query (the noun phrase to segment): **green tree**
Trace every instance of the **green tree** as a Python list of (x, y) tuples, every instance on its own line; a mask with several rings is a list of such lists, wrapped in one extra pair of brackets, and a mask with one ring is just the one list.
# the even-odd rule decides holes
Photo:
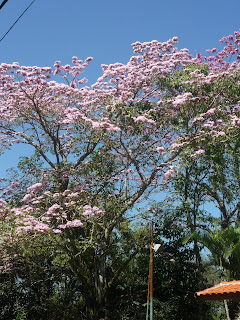
[[(220, 277), (226, 280), (235, 280), (239, 279), (240, 273), (239, 274), (240, 264), (240, 229), (239, 225), (231, 226), (227, 229), (218, 231), (216, 223), (215, 226), (215, 232), (209, 230), (208, 232), (196, 233), (192, 234), (188, 239), (194, 239), (202, 243), (210, 251), (212, 256), (214, 260), (215, 265), (219, 267)], [(239, 308), (239, 303), (231, 302), (229, 310), (230, 315), (229, 319), (233, 319), (236, 315)], [(225, 300), (226, 312), (228, 316), (228, 308)]]

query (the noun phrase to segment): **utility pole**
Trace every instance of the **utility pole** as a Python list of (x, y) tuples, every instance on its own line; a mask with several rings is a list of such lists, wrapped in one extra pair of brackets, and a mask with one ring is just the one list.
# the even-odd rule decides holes
[(147, 306), (146, 320), (148, 320), (149, 318), (149, 310), (150, 308), (150, 320), (153, 320), (153, 220), (151, 223), (151, 236), (150, 251), (149, 268), (148, 287)]

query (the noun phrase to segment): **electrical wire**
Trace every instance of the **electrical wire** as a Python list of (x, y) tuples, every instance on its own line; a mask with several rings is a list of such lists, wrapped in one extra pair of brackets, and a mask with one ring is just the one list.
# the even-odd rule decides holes
[(8, 0), (4, 0), (0, 6), (0, 11), (2, 9), (4, 5), (8, 2)]
[(18, 18), (9, 29), (0, 40), (0, 42), (2, 41), (11, 30), (20, 19), (31, 6), (36, 0), (33, 0), (29, 5), (22, 13)]

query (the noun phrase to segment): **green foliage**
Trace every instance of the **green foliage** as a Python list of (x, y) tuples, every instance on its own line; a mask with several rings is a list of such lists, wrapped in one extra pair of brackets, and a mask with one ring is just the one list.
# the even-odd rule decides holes
[[(18, 276), (13, 282), (14, 286), (5, 293), (9, 298), (13, 294), (21, 295), (22, 313), (26, 314), (28, 319), (35, 320), (41, 320), (45, 319), (58, 320), (71, 319), (76, 320), (80, 317), (85, 317), (85, 292), (81, 281), (77, 281), (64, 260), (63, 254), (61, 262), (55, 252), (51, 250), (50, 239), (42, 237), (35, 240), (35, 245), (25, 249), (23, 259), (28, 267), (18, 272)], [(185, 234), (183, 226), (166, 216), (155, 228), (154, 241), (162, 244), (160, 252), (155, 255), (154, 260), (154, 310), (156, 319), (181, 320), (198, 319), (197, 315), (200, 307), (198, 303), (193, 297), (193, 293), (197, 290), (199, 283), (199, 273), (196, 265), (193, 260), (194, 252), (190, 246), (183, 246), (182, 241)], [(121, 223), (119, 230), (113, 233), (107, 259), (106, 270), (107, 278), (112, 279), (117, 273), (120, 266), (126, 262), (117, 279), (111, 284), (104, 304), (99, 312), (101, 317), (107, 317), (112, 320), (118, 320), (122, 318), (134, 320), (145, 317), (146, 309), (147, 290), (149, 259), (148, 235), (148, 227), (144, 224), (131, 227), (127, 220)], [(13, 304), (17, 297), (5, 304), (13, 307), (12, 311), (2, 313), (2, 319), (9, 319), (9, 315), (20, 314), (18, 307)], [(91, 257), (86, 251), (81, 257), (79, 268), (79, 272), (83, 271), (82, 267), (84, 262)], [(88, 260), (88, 267), (90, 272), (94, 272), (94, 265)], [(132, 255), (132, 259), (127, 263), (128, 258)], [(6, 281), (2, 278), (2, 283), (6, 285)], [(203, 312), (208, 312), (205, 307)]]
[(27, 320), (26, 315), (27, 314), (19, 314), (16, 316), (17, 317), (11, 320)]
[(240, 279), (240, 272), (239, 274), (240, 266), (240, 228), (237, 224), (235, 227), (231, 226), (225, 230), (218, 231), (217, 226), (216, 227), (215, 232), (213, 231), (199, 233), (195, 232), (184, 241), (194, 239), (200, 242), (209, 249), (215, 261), (215, 265), (220, 266), (221, 270), (225, 270), (228, 271), (228, 280)]

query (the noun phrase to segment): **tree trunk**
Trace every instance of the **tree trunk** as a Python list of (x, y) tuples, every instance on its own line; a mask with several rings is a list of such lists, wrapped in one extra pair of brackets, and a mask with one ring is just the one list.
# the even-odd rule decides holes
[(96, 308), (96, 315), (99, 316), (101, 312), (104, 312), (106, 301), (105, 289), (106, 287), (106, 256), (104, 248), (102, 248), (97, 252), (96, 250), (95, 255), (94, 263), (95, 265), (95, 275), (94, 279), (95, 285), (96, 298), (95, 296), (96, 304), (95, 302)]

